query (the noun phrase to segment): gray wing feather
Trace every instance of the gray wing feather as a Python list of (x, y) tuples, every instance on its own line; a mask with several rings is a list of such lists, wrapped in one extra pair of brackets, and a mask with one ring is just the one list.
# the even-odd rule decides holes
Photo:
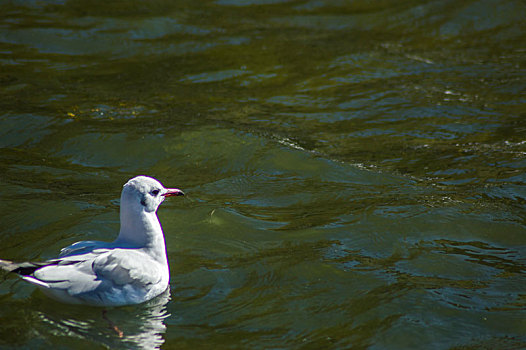
[(30, 282), (52, 289), (66, 290), (69, 295), (74, 296), (87, 293), (103, 292), (109, 289), (129, 284), (140, 287), (156, 283), (161, 280), (161, 272), (156, 267), (156, 263), (144, 253), (137, 251), (125, 249), (95, 249), (90, 253), (79, 255), (74, 255), (54, 260), (52, 265), (48, 265), (38, 269), (32, 275), (24, 278)]
[(69, 246), (64, 248), (60, 250), (59, 258), (64, 257), (76, 255), (80, 255), (89, 253), (96, 249), (105, 248), (113, 248), (114, 244), (109, 242), (93, 241), (79, 241)]
[[(50, 289), (59, 289), (66, 290), (71, 296), (93, 291), (99, 287), (102, 281), (98, 279), (91, 267), (91, 261), (98, 254), (90, 253), (87, 254), (53, 260), (53, 264), (45, 266), (35, 271), (31, 277), (48, 285)], [(27, 277), (26, 280), (31, 281)]]
[(138, 251), (123, 249), (114, 249), (110, 253), (99, 256), (93, 263), (93, 270), (102, 278), (110, 280), (116, 285), (133, 284), (144, 285), (158, 283), (161, 278), (161, 274), (155, 262), (145, 254)]

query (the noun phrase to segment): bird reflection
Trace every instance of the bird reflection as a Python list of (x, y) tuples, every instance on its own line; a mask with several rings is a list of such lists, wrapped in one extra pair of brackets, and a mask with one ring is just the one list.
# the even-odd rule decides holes
[[(170, 287), (158, 297), (139, 305), (107, 309), (103, 312), (102, 308), (70, 306), (47, 301), (39, 305), (38, 315), (47, 325), (48, 331), (54, 335), (71, 336), (78, 337), (109, 348), (150, 349), (159, 349), (165, 340), (163, 336), (166, 331), (164, 320), (171, 315), (167, 312), (167, 305), (170, 300)], [(116, 330), (122, 332), (120, 336)]]

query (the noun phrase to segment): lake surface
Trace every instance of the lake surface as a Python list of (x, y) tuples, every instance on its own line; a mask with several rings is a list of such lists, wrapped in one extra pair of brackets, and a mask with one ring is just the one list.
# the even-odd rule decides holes
[(0, 349), (137, 349), (526, 349), (526, 7), (524, 1), (250, 0), (182, 1), (1, 1), (0, 6), (0, 258), (19, 261), (55, 258), (61, 248), (79, 240), (114, 240), (119, 229), (118, 211), (121, 186), (134, 175), (145, 174), (158, 178), (165, 186), (182, 188), (188, 196), (167, 200), (158, 211), (166, 236), (171, 272), (171, 291), (148, 304), (108, 310), (107, 317), (125, 333), (120, 339), (97, 308), (64, 305), (51, 301), (30, 285), (12, 276), (0, 276)]

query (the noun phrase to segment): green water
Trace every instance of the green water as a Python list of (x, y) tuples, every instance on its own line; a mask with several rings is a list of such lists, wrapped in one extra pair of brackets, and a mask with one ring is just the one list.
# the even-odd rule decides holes
[(50, 301), (32, 286), (10, 275), (0, 281), (0, 349), (96, 349), (100, 348), (231, 349), (526, 349), (526, 72), (526, 4), (522, 1), (249, 0), (185, 1), (0, 1), (0, 258), (19, 261), (51, 259), (65, 246), (79, 240), (113, 240), (118, 230), (118, 201), (123, 183), (137, 174), (156, 176), (165, 186), (182, 188), (188, 196), (166, 201), (158, 212), (166, 235), (171, 272), (171, 292), (149, 304), (108, 310), (108, 317), (124, 331), (120, 339), (96, 308), (74, 307)]

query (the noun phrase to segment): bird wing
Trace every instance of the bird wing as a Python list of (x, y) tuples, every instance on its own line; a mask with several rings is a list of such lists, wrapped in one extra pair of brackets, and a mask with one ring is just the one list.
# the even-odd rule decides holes
[(50, 290), (64, 290), (71, 296), (94, 291), (100, 286), (102, 282), (93, 271), (91, 267), (92, 260), (96, 258), (96, 254), (91, 253), (87, 254), (74, 256), (75, 259), (68, 258), (56, 259), (50, 260), (44, 263), (35, 264), (32, 272), (29, 267), (12, 271), (19, 273), (27, 281)]
[(139, 251), (127, 249), (96, 249), (90, 253), (79, 255), (75, 255), (49, 261), (47, 265), (35, 269), (31, 274), (22, 277), (30, 282), (48, 289), (56, 289), (64, 291), (71, 296), (92, 298), (110, 291), (114, 293), (126, 287), (145, 288), (160, 281), (162, 277), (162, 273), (158, 267), (157, 263), (147, 255)]
[(111, 248), (115, 245), (109, 242), (93, 241), (81, 241), (74, 243), (69, 246), (64, 248), (60, 250), (59, 258), (75, 255), (80, 255), (84, 254), (89, 253), (96, 249), (107, 248)]
[(157, 262), (148, 255), (139, 250), (129, 249), (115, 249), (101, 255), (95, 260), (92, 265), (94, 271), (102, 280), (111, 280), (114, 285), (134, 284), (140, 286), (158, 283), (162, 277), (162, 273)]

